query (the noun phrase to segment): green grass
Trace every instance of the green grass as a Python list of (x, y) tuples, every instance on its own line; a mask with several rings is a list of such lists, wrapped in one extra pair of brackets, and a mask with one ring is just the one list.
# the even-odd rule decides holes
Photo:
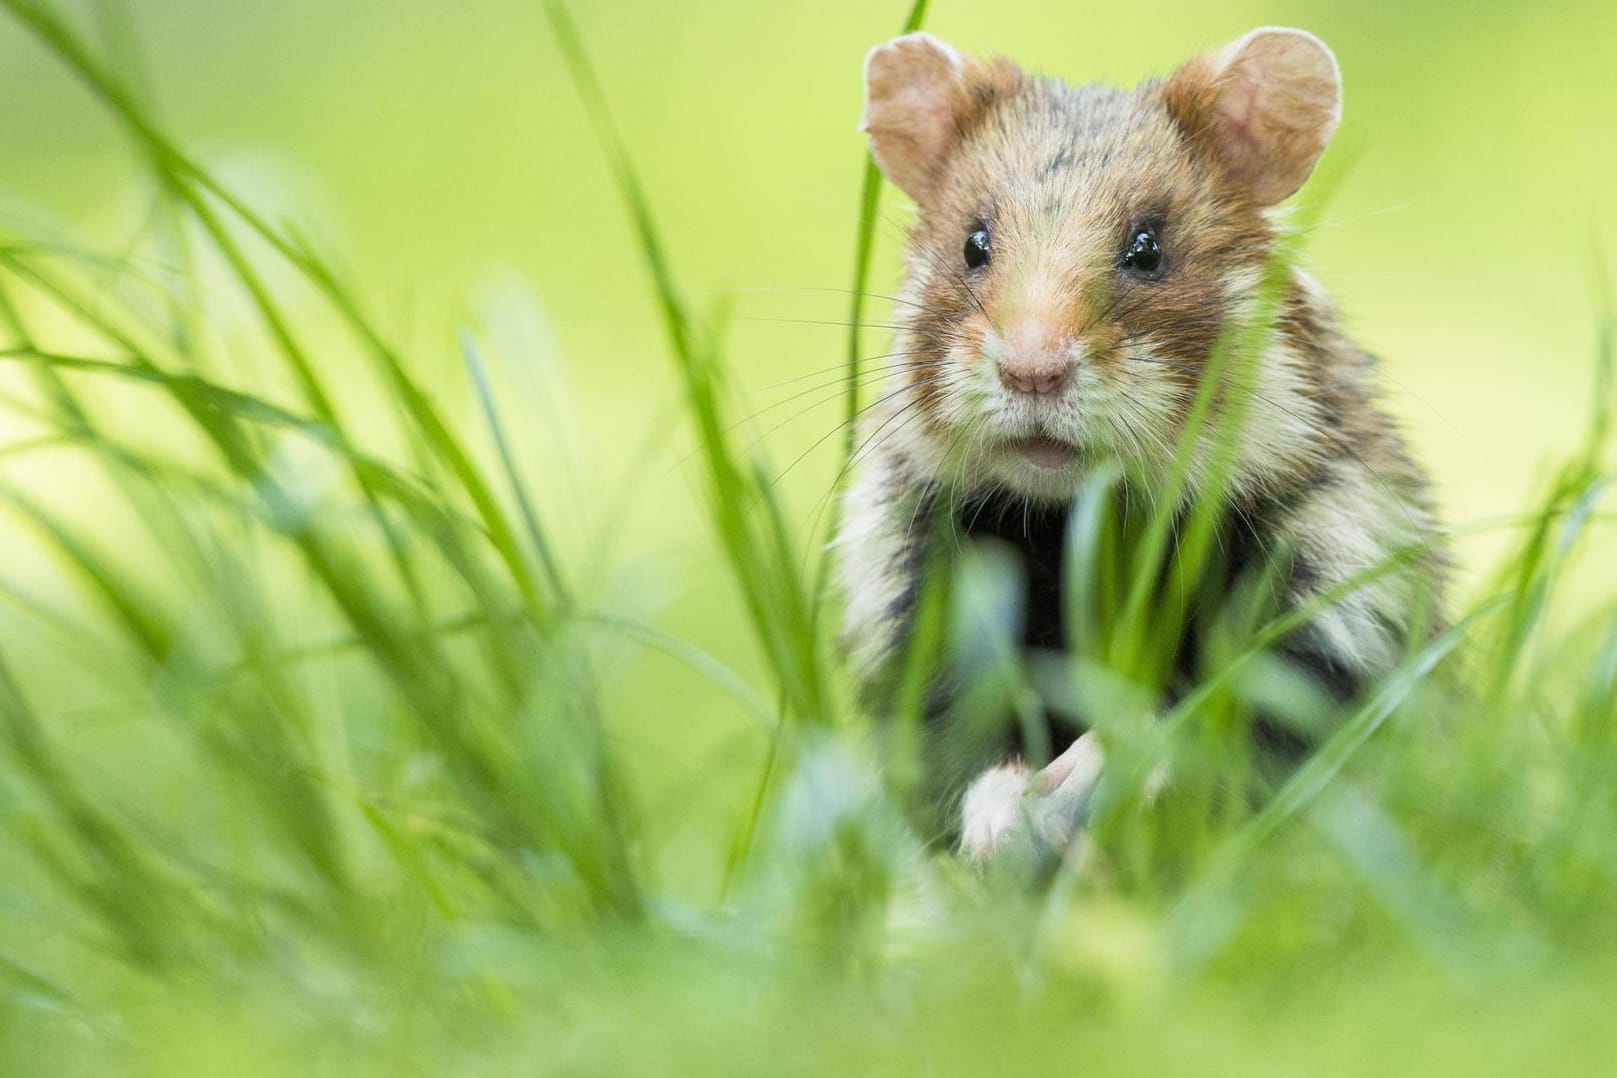
[[(1440, 635), (1413, 643), (1401, 669), (1334, 721), (1336, 734), (1304, 768), (1255, 804), (1244, 724), (1257, 700), (1316, 720), (1323, 705), (1266, 656), (1287, 623), (1232, 605), (1204, 685), (1163, 713), (1164, 641), (1184, 598), (1148, 587), (1171, 557), (1194, 579), (1214, 550), (1204, 505), (1176, 544), (1160, 511), (1125, 545), (1105, 515), (1076, 515), (1070, 612), (1088, 645), (1064, 673), (1106, 707), (1114, 767), (1096, 800), (1091, 835), (1052, 871), (976, 874), (927, 844), (915, 825), (920, 673), (947, 648), (987, 657), (964, 710), (999, 716), (1041, 689), (1007, 652), (994, 605), (1006, 581), (990, 559), (928, 589), (920, 638), (887, 724), (861, 712), (837, 663), (821, 553), (776, 491), (777, 467), (739, 438), (721, 311), (699, 314), (684, 296), (586, 50), (562, 3), (543, 6), (622, 191), (667, 333), (717, 562), (728, 572), (760, 662), (706, 651), (609, 603), (611, 589), (560, 552), (547, 521), (611, 508), (541, 497), (514, 430), (523, 417), (474, 334), (460, 342), (478, 423), (448, 413), (368, 309), (367, 293), (293, 229), (259, 215), (165, 133), (134, 92), (50, 5), (3, 3), (103, 103), (150, 166), (157, 206), (143, 250), (111, 256), (19, 237), (0, 245), (3, 402), (33, 432), (4, 449), (0, 503), (39, 557), (0, 569), (0, 920), (0, 1047), (11, 1071), (700, 1073), (1224, 1070), (1243, 1073), (1599, 1069), (1617, 1048), (1607, 1020), (1617, 949), (1617, 600), (1569, 591), (1580, 556), (1605, 548), (1613, 325), (1601, 325), (1588, 437), (1507, 529), (1514, 547)], [(650, 769), (616, 685), (654, 654), (690, 669), (753, 717), (743, 768), (703, 761), (664, 779), (674, 788), (721, 783), (741, 791), (738, 810), (678, 849), (636, 776)], [(1261, 320), (1227, 340), (1195, 421), (1239, 427), (1241, 359), (1265, 331)], [(861, 323), (879, 188), (865, 171), (850, 323)], [(692, 855), (715, 867), (716, 892), (697, 894), (669, 862)], [(1179, 781), (1155, 802), (1140, 787), (1164, 757)]]

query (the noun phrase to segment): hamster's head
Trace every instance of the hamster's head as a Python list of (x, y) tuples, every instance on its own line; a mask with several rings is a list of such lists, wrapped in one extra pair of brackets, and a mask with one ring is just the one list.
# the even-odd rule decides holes
[(865, 130), (877, 165), (916, 205), (905, 288), (896, 315), (906, 329), (898, 346), (904, 364), (881, 438), (902, 425), (906, 442), (938, 472), (1042, 501), (1070, 499), (1089, 460), (1108, 455), (1150, 476), (1166, 466), (1211, 354), (1232, 315), (1253, 309), (1276, 239), (1268, 211), (1305, 182), (1335, 129), (1340, 113), (1340, 84), (1335, 57), (1316, 37), (1298, 30), (1261, 29), (1139, 88), (1074, 87), (1028, 75), (1004, 60), (979, 62), (926, 34), (908, 34), (870, 51), (865, 66)]

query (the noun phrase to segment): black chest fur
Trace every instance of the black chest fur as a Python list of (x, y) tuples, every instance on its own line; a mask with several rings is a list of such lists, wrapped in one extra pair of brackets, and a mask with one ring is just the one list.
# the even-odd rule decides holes
[[(993, 542), (1012, 552), (1021, 570), (1023, 584), (1021, 644), (1026, 650), (1060, 652), (1068, 649), (1063, 602), (1070, 505), (1033, 506), (1011, 498), (991, 498), (958, 507), (952, 522), (957, 537), (968, 543)], [(1289, 581), (1307, 577), (1310, 569), (1292, 559), (1276, 564), (1275, 544), (1260, 530), (1276, 506), (1256, 505), (1228, 512), (1218, 522), (1214, 550), (1181, 621), (1167, 693), (1170, 703), (1196, 682), (1201, 671), (1202, 634), (1210, 612), (1204, 607), (1221, 602), (1241, 580), (1267, 573), (1269, 590), (1277, 597), (1287, 593)], [(1331, 657), (1289, 642), (1279, 650), (1311, 672), (1336, 698), (1347, 699), (1358, 689), (1351, 675)], [(1307, 748), (1259, 715), (1256, 726), (1258, 740), (1285, 757), (1299, 757)], [(1046, 714), (1043, 723), (1051, 752), (1060, 753), (1081, 731), (1070, 721)], [(1022, 754), (1027, 748), (1021, 728), (1007, 722), (1007, 748)], [(1118, 491), (1116, 512), (1129, 502), (1129, 491)], [(1168, 573), (1175, 571), (1171, 564), (1160, 571), (1159, 588)], [(1074, 701), (1071, 710), (1083, 716), (1083, 701)]]
[(956, 510), (956, 531), (970, 542), (994, 541), (1014, 552), (1024, 579), (1022, 645), (1026, 648), (1065, 650), (1067, 646), (1062, 604), (1069, 510), (1067, 505), (1033, 506), (1013, 504), (1007, 499), (993, 499)]

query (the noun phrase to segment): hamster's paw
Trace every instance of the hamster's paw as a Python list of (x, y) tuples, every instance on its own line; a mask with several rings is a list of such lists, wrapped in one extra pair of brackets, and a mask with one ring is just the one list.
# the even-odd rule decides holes
[(1010, 762), (984, 772), (971, 782), (963, 798), (961, 812), (960, 851), (973, 861), (984, 862), (1013, 835), (1022, 824), (1023, 806), (1031, 776), (1027, 768), (1019, 762)]
[(1063, 848), (1076, 832), (1090, 795), (1101, 773), (1104, 755), (1094, 732), (1085, 733), (1045, 768), (1034, 774), (1019, 762), (1010, 762), (981, 773), (969, 786), (962, 801), (960, 851), (974, 862), (985, 863), (1014, 840), (1025, 839), (1048, 850)]

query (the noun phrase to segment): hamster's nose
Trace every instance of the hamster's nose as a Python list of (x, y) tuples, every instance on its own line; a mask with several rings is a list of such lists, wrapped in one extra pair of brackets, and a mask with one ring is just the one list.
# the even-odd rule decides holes
[(1003, 386), (1014, 393), (1032, 395), (1052, 395), (1064, 390), (1072, 379), (1076, 365), (1069, 343), (1045, 320), (1036, 317), (1018, 319), (1004, 339), (1004, 346), (997, 363), (998, 375)]
[(1075, 366), (1069, 359), (1053, 357), (1050, 363), (1016, 365), (1001, 361), (998, 371), (1000, 380), (1005, 387), (1013, 392), (1035, 395), (1054, 394), (1064, 389), (1071, 380)]

